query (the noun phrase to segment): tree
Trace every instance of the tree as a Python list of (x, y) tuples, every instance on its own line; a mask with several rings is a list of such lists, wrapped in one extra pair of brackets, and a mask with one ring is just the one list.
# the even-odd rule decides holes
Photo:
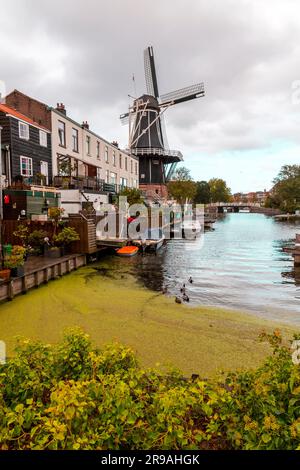
[(176, 181), (172, 181), (168, 183), (168, 191), (169, 193), (179, 204), (184, 205), (184, 204), (193, 200), (195, 196), (197, 189), (196, 183), (190, 180), (181, 180), (183, 181), (178, 180)]
[(120, 191), (119, 196), (125, 196), (127, 197), (127, 201), (130, 206), (134, 204), (141, 204), (144, 202), (142, 196), (142, 194), (140, 190), (136, 188), (124, 188)]
[(228, 188), (226, 183), (223, 179), (217, 178), (211, 178), (208, 183), (210, 188), (211, 200), (211, 202), (229, 202), (231, 199), (231, 192), (230, 188)]
[(210, 203), (211, 197), (210, 187), (207, 181), (199, 181), (197, 182), (196, 183), (196, 193), (194, 199), (194, 203), (197, 204), (206, 204)]
[(286, 212), (294, 212), (295, 210), (300, 208), (300, 165), (284, 165), (281, 169), (278, 175), (274, 180), (274, 186), (271, 193), (271, 197), (268, 203), (272, 203), (273, 207), (278, 207)]
[(192, 179), (189, 168), (184, 167), (179, 167), (176, 171), (174, 175), (173, 180), (186, 181), (191, 181)]

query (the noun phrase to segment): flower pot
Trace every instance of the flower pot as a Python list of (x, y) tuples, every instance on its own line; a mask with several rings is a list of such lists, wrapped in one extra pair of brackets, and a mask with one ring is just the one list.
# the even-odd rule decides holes
[(0, 278), (3, 280), (8, 280), (10, 279), (11, 271), (10, 269), (4, 269), (0, 270)]
[(11, 271), (11, 276), (14, 277), (20, 277), (24, 276), (25, 273), (24, 266), (17, 266), (19, 267), (12, 268)]

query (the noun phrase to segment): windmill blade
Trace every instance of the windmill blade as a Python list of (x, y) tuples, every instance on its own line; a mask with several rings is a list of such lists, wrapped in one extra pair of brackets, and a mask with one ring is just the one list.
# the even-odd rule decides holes
[(129, 113), (125, 113), (121, 115), (120, 114), (120, 118), (119, 116), (122, 125), (127, 125), (129, 122)]
[(165, 118), (163, 113), (161, 113), (160, 118), (160, 126), (163, 143), (165, 149), (169, 149), (169, 146), (166, 131)]
[(156, 72), (154, 59), (153, 48), (151, 45), (150, 47), (146, 47), (148, 48), (144, 50), (144, 64), (145, 74), (146, 86), (148, 94), (155, 97), (156, 99), (159, 96), (158, 89)]
[(161, 101), (160, 106), (164, 106), (172, 104), (177, 104), (186, 101), (201, 97), (205, 95), (204, 86), (203, 82), (195, 85), (190, 86), (165, 94), (160, 97)]

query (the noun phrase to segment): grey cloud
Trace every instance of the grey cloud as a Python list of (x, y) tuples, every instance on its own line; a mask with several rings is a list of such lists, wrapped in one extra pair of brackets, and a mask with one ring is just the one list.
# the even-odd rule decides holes
[(291, 105), (291, 83), (300, 77), (299, 65), (300, 45), (299, 15), (297, 2), (293, 0), (250, 0), (151, 0), (74, 1), (69, 0), (45, 2), (34, 0), (21, 1), (11, 0), (9, 4), (2, 1), (0, 21), (0, 60), (1, 68), (0, 79), (5, 79), (7, 89), (18, 88), (51, 104), (61, 101), (65, 102), (69, 113), (78, 120), (88, 119), (93, 128), (108, 139), (118, 138), (125, 146), (128, 132), (119, 125), (118, 116), (128, 108), (128, 95), (135, 92), (131, 77), (134, 72), (137, 95), (145, 91), (143, 72), (143, 48), (151, 43), (154, 47), (161, 94), (203, 80), (206, 87), (206, 97), (168, 110), (166, 118), (170, 146), (180, 148), (187, 158), (196, 152), (202, 155), (209, 154), (212, 158), (222, 152), (230, 152), (266, 149), (278, 141), (286, 141), (291, 144), (300, 145), (300, 134), (298, 128), (300, 105)]

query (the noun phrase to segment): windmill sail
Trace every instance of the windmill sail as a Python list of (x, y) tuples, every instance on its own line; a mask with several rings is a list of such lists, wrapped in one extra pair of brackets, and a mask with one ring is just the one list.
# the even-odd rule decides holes
[(204, 86), (203, 82), (198, 84), (179, 89), (161, 96), (161, 106), (164, 106), (168, 104), (177, 104), (186, 101), (201, 97), (205, 95)]
[(150, 95), (155, 97), (156, 99), (159, 96), (158, 89), (156, 72), (154, 58), (153, 50), (152, 46), (151, 46), (144, 50), (144, 62), (145, 76), (147, 92)]

